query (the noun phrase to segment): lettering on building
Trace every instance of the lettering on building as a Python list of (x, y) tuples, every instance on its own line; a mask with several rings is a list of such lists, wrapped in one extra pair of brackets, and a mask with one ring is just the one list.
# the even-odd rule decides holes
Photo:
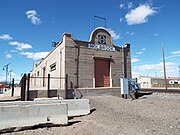
[(110, 51), (115, 51), (115, 47), (109, 45), (95, 44), (88, 44), (88, 48), (99, 50)]

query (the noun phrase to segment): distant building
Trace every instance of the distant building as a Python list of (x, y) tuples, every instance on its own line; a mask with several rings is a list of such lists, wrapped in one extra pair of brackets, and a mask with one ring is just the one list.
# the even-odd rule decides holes
[(164, 79), (162, 78), (153, 77), (143, 76), (138, 76), (137, 79), (138, 83), (140, 83), (141, 88), (146, 88), (159, 87), (163, 87), (164, 85)]
[(168, 78), (169, 82), (169, 84), (180, 84), (180, 78)]
[(0, 94), (2, 94), (8, 92), (10, 88), (11, 87), (7, 86), (0, 84)]
[[(141, 88), (146, 88), (161, 87), (165, 87), (164, 80), (164, 78), (153, 77), (143, 76), (138, 76), (137, 79), (139, 84), (140, 82)], [(167, 78), (167, 87), (172, 87), (170, 88), (176, 87), (180, 87), (180, 78)]]
[[(131, 69), (130, 48), (130, 44), (126, 44), (121, 47), (117, 46), (113, 44), (111, 35), (106, 29), (102, 28), (97, 28), (92, 32), (90, 37), (90, 41), (84, 41), (78, 40), (73, 38), (71, 34), (63, 34), (62, 39), (49, 54), (38, 63), (34, 62), (34, 66), (30, 76), (34, 78), (30, 80), (31, 87), (47, 87), (47, 81), (46, 77), (50, 74), (50, 76), (55, 77), (59, 77), (64, 78), (68, 73), (68, 81), (73, 83), (77, 88), (90, 88), (105, 87), (107, 88), (120, 87), (120, 78), (123, 77), (127, 78), (131, 78)], [(65, 89), (65, 80), (61, 79), (55, 79), (50, 81), (51, 87), (61, 89)], [(43, 79), (39, 79), (36, 77), (43, 77)]]
[(168, 82), (171, 87), (180, 87), (180, 78), (168, 78)]

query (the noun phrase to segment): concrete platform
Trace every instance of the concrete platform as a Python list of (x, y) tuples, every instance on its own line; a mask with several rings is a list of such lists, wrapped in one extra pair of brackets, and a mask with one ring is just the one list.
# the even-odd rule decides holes
[[(77, 97), (80, 97), (80, 95), (85, 96), (102, 96), (106, 95), (119, 96), (120, 98), (121, 94), (120, 91), (120, 87), (111, 87), (113, 88), (105, 87), (107, 88), (103, 87), (99, 87), (101, 88), (79, 88), (76, 90), (75, 91), (72, 89), (68, 89), (68, 98), (73, 99), (73, 95), (74, 91)], [(44, 89), (32, 89), (34, 90), (30, 90), (29, 96), (32, 101), (35, 98), (42, 98), (47, 97), (47, 91), (46, 89), (42, 90)], [(51, 90), (50, 91), (50, 97), (55, 97), (59, 96), (65, 98), (65, 89), (53, 89)]]
[(15, 127), (22, 127), (31, 126), (39, 124), (51, 123), (56, 124), (67, 125), (68, 123), (68, 119), (67, 104), (60, 103), (38, 104), (32, 104), (24, 103), (24, 104), (19, 102), (19, 104), (17, 103), (12, 104), (0, 103), (0, 130), (3, 129)]
[(41, 104), (45, 104), (60, 103), (67, 104), (68, 108), (68, 117), (72, 117), (77, 116), (86, 115), (90, 113), (90, 108), (89, 99), (73, 99), (63, 100), (59, 100), (51, 98), (48, 101), (45, 97), (45, 100), (40, 99), (42, 100), (35, 99), (35, 101), (23, 101), (7, 102), (0, 102), (0, 106), (4, 106), (17, 105), (26, 105)]
[(16, 97), (6, 97), (0, 98), (0, 102), (15, 101), (20, 101), (21, 99), (21, 97), (19, 96)]
[(34, 101), (40, 101), (53, 100), (63, 100), (63, 97), (53, 97), (51, 98), (35, 98)]
[(90, 108), (89, 99), (73, 99), (61, 100), (50, 98), (44, 98), (44, 101), (43, 98), (35, 98), (34, 101), (40, 103), (63, 103), (68, 105), (68, 117), (72, 117), (77, 116), (86, 115), (90, 113)]

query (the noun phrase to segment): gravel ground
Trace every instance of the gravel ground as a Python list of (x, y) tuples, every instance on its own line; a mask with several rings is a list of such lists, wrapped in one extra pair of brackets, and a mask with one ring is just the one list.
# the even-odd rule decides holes
[(119, 97), (113, 96), (85, 97), (90, 99), (90, 105), (93, 112), (89, 115), (80, 117), (76, 117), (68, 121), (70, 122), (69, 126), (65, 126), (59, 127), (60, 126), (39, 128), (30, 130), (19, 131), (19, 132), (8, 133), (6, 134), (29, 135), (70, 135), (74, 134), (81, 135), (180, 135), (180, 95), (176, 94), (166, 94), (160, 93), (162, 94), (157, 94), (147, 95), (143, 96), (136, 100), (127, 99), (123, 99)]

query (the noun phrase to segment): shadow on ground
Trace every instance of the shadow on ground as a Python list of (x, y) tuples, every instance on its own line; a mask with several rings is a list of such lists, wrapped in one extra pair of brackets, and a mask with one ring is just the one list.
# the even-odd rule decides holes
[[(40, 128), (44, 128), (59, 127), (63, 127), (64, 125), (59, 124), (47, 123), (45, 124), (41, 124), (32, 126), (22, 127), (14, 127), (6, 129), (4, 129), (0, 130), (0, 134), (6, 133), (10, 133), (23, 131), (28, 130), (35, 130)], [(77, 123), (82, 122), (80, 121), (72, 121), (67, 123), (69, 124), (64, 126), (70, 126)]]
[(146, 95), (150, 95), (154, 93), (152, 92), (139, 92), (135, 94), (136, 99), (137, 99)]

